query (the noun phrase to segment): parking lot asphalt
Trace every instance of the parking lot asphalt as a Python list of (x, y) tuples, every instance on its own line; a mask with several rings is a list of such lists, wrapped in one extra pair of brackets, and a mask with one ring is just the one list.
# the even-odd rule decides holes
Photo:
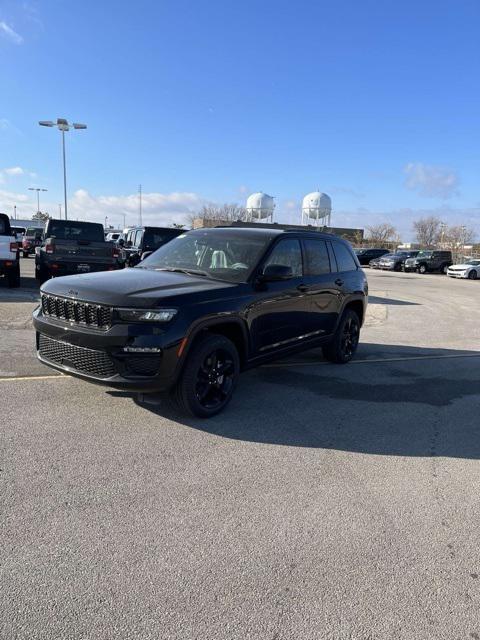
[(22, 260), (23, 288), (9, 291), (0, 281), (0, 385), (2, 401), (1, 455), (0, 638), (31, 639), (326, 639), (331, 640), (480, 638), (480, 560), (478, 524), (480, 515), (480, 282), (453, 281), (441, 276), (367, 271), (371, 293), (368, 317), (356, 361), (344, 367), (325, 363), (316, 349), (243, 374), (228, 411), (208, 421), (186, 419), (155, 398), (148, 401), (56, 374), (35, 361), (30, 314), (37, 298), (32, 259)]

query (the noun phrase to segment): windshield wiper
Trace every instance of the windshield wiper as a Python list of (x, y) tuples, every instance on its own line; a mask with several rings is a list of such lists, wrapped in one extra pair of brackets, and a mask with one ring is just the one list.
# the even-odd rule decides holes
[(155, 270), (174, 272), (184, 273), (190, 275), (200, 275), (206, 277), (210, 277), (210, 274), (208, 272), (201, 270), (181, 268), (175, 268), (166, 267), (162, 268), (156, 268)]

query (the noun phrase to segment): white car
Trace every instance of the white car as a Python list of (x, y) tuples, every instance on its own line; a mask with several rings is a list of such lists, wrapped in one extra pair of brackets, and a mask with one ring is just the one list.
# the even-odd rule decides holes
[(470, 279), (474, 280), (480, 277), (480, 260), (472, 259), (465, 263), (453, 265), (448, 268), (447, 275), (451, 277), (460, 278)]

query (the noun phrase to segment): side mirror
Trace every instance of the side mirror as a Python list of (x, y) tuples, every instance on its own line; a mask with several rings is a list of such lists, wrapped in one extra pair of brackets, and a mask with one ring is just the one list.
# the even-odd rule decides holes
[(292, 279), (293, 277), (293, 271), (291, 267), (286, 265), (276, 264), (270, 264), (265, 267), (263, 272), (260, 277), (261, 281), (266, 282), (282, 281)]
[(120, 247), (123, 247), (125, 243), (124, 239), (122, 238), (120, 238), (117, 243)]

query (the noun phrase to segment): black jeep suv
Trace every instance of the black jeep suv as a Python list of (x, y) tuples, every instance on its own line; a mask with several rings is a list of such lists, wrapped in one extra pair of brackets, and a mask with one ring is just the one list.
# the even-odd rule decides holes
[(415, 257), (405, 260), (404, 269), (406, 272), (415, 271), (422, 274), (430, 272), (438, 272), (446, 274), (449, 266), (453, 265), (452, 255), (451, 251), (427, 250), (421, 250)]
[(368, 287), (365, 275), (348, 243), (329, 234), (268, 228), (228, 227), (189, 231), (170, 241), (133, 268), (109, 273), (93, 273), (50, 280), (41, 287), (41, 304), (33, 314), (39, 360), (48, 365), (91, 381), (134, 391), (172, 391), (181, 407), (193, 415), (208, 417), (218, 413), (230, 400), (240, 371), (298, 350), (321, 345), (326, 359), (336, 363), (347, 363), (355, 354), (367, 305)]

